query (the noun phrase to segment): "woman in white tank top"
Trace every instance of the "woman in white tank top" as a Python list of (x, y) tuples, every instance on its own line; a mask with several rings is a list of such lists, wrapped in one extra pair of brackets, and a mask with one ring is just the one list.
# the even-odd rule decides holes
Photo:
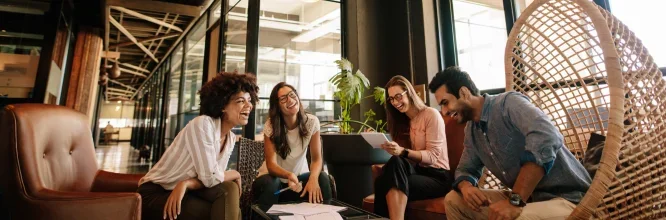
[[(264, 127), (264, 143), (265, 161), (259, 171), (258, 178), (254, 181), (252, 189), (254, 201), (260, 204), (274, 204), (279, 202), (305, 200), (315, 204), (331, 198), (331, 191), (328, 176), (322, 172), (323, 160), (319, 129), (320, 123), (316, 116), (306, 113), (300, 101), (297, 91), (291, 85), (281, 82), (274, 87), (270, 95), (269, 104), (269, 118)], [(311, 156), (311, 164), (307, 163), (306, 156), (309, 149)], [(277, 193), (280, 189), (288, 187), (292, 189), (283, 192)]]

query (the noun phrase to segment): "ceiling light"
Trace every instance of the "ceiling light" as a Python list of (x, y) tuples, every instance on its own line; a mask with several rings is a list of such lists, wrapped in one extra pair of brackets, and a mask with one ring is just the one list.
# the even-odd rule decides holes
[(118, 104), (121, 104), (123, 102), (121, 101), (117, 101)]
[(320, 0), (300, 0), (307, 3), (312, 3), (317, 2)]

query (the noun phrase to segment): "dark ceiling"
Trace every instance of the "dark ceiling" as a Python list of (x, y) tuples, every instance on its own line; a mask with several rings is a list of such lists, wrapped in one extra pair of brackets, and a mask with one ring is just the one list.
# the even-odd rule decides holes
[(104, 28), (104, 21), (102, 18), (103, 12), (102, 14), (103, 4), (104, 0), (73, 0), (75, 11), (75, 16), (78, 20), (79, 24), (87, 26), (91, 26), (99, 28)]

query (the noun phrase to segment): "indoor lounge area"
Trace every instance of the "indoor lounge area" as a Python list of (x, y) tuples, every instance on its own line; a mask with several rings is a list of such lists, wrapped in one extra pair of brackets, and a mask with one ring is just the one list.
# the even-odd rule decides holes
[(666, 2), (655, 0), (83, 0), (0, 0), (0, 175), (0, 219), (456, 219), (665, 219), (666, 211), (666, 47), (658, 14), (666, 7)]

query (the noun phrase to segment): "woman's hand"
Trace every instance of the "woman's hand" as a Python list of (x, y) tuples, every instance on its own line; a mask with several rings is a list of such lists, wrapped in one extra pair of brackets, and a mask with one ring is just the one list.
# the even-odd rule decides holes
[(312, 203), (319, 203), (323, 202), (323, 198), (320, 187), (318, 181), (318, 177), (313, 178), (311, 177), (305, 187), (301, 195), (302, 198), (307, 192), (309, 196), (309, 202)]
[(163, 218), (166, 219), (177, 219), (177, 217), (180, 213), (181, 209), (181, 203), (185, 193), (187, 190), (187, 186), (185, 181), (180, 181), (176, 186), (171, 193), (165, 205), (163, 213)]
[(239, 189), (239, 195), (243, 194), (242, 193), (242, 185), (241, 176), (239, 172), (235, 170), (228, 170), (223, 173), (225, 173), (224, 177), (225, 176), (224, 181), (232, 181), (236, 183), (238, 185)]
[(233, 180), (238, 186), (239, 188), (239, 196), (242, 195), (242, 183), (241, 178), (238, 178)]
[(396, 142), (392, 141), (388, 141), (380, 146), (390, 154), (394, 156), (399, 156), (400, 154), (404, 149), (404, 148), (399, 146)]
[(297, 177), (294, 173), (290, 173), (290, 174), (288, 177), (288, 185), (292, 191), (297, 192), (297, 193), (302, 191), (302, 186)]

